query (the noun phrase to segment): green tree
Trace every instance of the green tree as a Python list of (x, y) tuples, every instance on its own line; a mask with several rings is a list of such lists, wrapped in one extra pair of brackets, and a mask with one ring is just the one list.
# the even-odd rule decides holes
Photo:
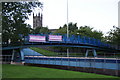
[(92, 32), (90, 37), (92, 37), (96, 39), (98, 39), (104, 41), (104, 39), (102, 31), (93, 30), (95, 31)]
[(37, 34), (42, 33), (46, 34), (50, 33), (50, 29), (49, 31), (48, 27), (36, 27), (38, 28), (34, 29), (32, 33), (36, 33)]
[(101, 39), (103, 39), (103, 35), (102, 31), (92, 30), (94, 29), (88, 26), (83, 26), (85, 27), (81, 26), (78, 30), (75, 30), (72, 34), (85, 36), (90, 37), (97, 39), (103, 40)]
[(73, 34), (77, 34), (85, 36), (87, 36), (91, 37), (92, 31), (93, 28), (91, 28), (88, 26), (83, 26), (85, 27), (81, 26), (79, 29), (74, 31)]
[(70, 34), (72, 32), (73, 32), (78, 29), (77, 24), (78, 23), (73, 24), (71, 21), (68, 25)]
[(116, 27), (114, 25), (112, 30), (111, 28), (111, 31), (107, 32), (110, 34), (107, 36), (107, 42), (118, 45), (119, 47), (120, 45), (120, 27)]
[(2, 32), (3, 42), (9, 43), (8, 42), (10, 39), (12, 43), (13, 43), (21, 41), (21, 38), (20, 40), (19, 34), (28, 35), (26, 34), (30, 33), (31, 29), (32, 28), (28, 27), (30, 25), (25, 24), (25, 20), (28, 19), (28, 16), (31, 15), (32, 10), (37, 7), (38, 7), (42, 8), (43, 4), (41, 2), (37, 3), (39, 2), (2, 2)]
[[(68, 24), (69, 30), (69, 34), (72, 35), (70, 34), (76, 35), (80, 35), (90, 37), (97, 39), (99, 39), (103, 41), (104, 38), (103, 35), (102, 31), (92, 30), (94, 29), (88, 26), (81, 26), (78, 30), (77, 23), (75, 23), (75, 24), (71, 22), (71, 23)], [(61, 26), (56, 32), (53, 33), (57, 33), (66, 34), (67, 32), (67, 26), (65, 23), (62, 28)]]
[[(70, 22), (69, 24), (68, 22), (69, 31), (70, 35), (72, 32), (75, 32), (73, 31), (78, 29), (77, 24), (78, 23), (74, 23)], [(64, 24), (62, 28), (61, 26), (56, 32), (53, 33), (57, 33), (66, 34), (67, 32), (67, 24)]]

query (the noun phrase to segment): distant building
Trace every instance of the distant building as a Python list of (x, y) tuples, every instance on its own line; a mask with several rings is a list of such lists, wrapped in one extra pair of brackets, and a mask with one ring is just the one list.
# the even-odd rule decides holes
[(42, 25), (43, 15), (39, 13), (38, 12), (38, 16), (36, 13), (36, 17), (33, 12), (33, 27), (34, 29), (38, 27), (42, 27)]
[(120, 28), (120, 0), (118, 3), (118, 25)]
[(54, 32), (58, 30), (59, 29), (48, 29), (52, 32)]

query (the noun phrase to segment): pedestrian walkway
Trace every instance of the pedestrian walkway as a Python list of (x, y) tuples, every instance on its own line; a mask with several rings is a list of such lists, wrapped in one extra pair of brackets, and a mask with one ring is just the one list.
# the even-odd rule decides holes
[(29, 48), (26, 48), (22, 49), (22, 51), (24, 54), (24, 56), (43, 56), (43, 55)]

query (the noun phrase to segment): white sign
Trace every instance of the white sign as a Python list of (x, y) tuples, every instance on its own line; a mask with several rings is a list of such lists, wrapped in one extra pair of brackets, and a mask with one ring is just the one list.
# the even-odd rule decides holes
[(58, 35), (49, 35), (49, 41), (62, 41), (62, 36)]
[(32, 35), (29, 35), (29, 42), (46, 42), (45, 36)]

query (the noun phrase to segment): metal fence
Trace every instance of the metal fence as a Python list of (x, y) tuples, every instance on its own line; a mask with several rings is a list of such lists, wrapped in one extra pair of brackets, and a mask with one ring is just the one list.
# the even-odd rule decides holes
[[(69, 51), (69, 57), (67, 51), (65, 52), (62, 51), (56, 52), (56, 50), (54, 50), (54, 47), (52, 51), (46, 51), (46, 53), (42, 48), (41, 53), (42, 54), (35, 52), (37, 51), (32, 50), (33, 48), (30, 49), (28, 48), (24, 49), (20, 49), (19, 53), (15, 52), (17, 51), (12, 51), (17, 53), (15, 53), (11, 55), (1, 55), (2, 57), (2, 63), (5, 64), (9, 64), (12, 62), (10, 61), (17, 63), (25, 63), (25, 65), (35, 65), (39, 66), (52, 67), (57, 68), (55, 67), (62, 69), (66, 69), (78, 71), (81, 71), (95, 73), (111, 75), (120, 76), (120, 54), (115, 53), (103, 52), (97, 51), (98, 53), (97, 52), (97, 57), (94, 57), (93, 53), (91, 52), (89, 53), (87, 57), (85, 57), (85, 53), (81, 51), (80, 53), (75, 50), (71, 51)], [(43, 50), (44, 52), (42, 52)], [(21, 54), (22, 52), (22, 56)], [(17, 55), (18, 54), (20, 55)]]
[(0, 55), (2, 63), (3, 64), (10, 64), (12, 60), (12, 55)]
[[(29, 65), (27, 64), (33, 65), (50, 67), (52, 66), (63, 69), (67, 69), (71, 70), (80, 71), (88, 72), (97, 73), (111, 75), (120, 76), (120, 54), (112, 53), (106, 53), (104, 52), (101, 56), (100, 52), (97, 56), (97, 57), (92, 56), (94, 55), (90, 55), (87, 57), (85, 57), (85, 52), (84, 54), (82, 53), (71, 53), (70, 51), (69, 56), (68, 58), (67, 53), (58, 52), (57, 54), (51, 54), (45, 53), (48, 54), (43, 56), (35, 55), (37, 56), (31, 55), (26, 55), (24, 56), (25, 64)], [(35, 53), (33, 52), (32, 52), (33, 54)]]

